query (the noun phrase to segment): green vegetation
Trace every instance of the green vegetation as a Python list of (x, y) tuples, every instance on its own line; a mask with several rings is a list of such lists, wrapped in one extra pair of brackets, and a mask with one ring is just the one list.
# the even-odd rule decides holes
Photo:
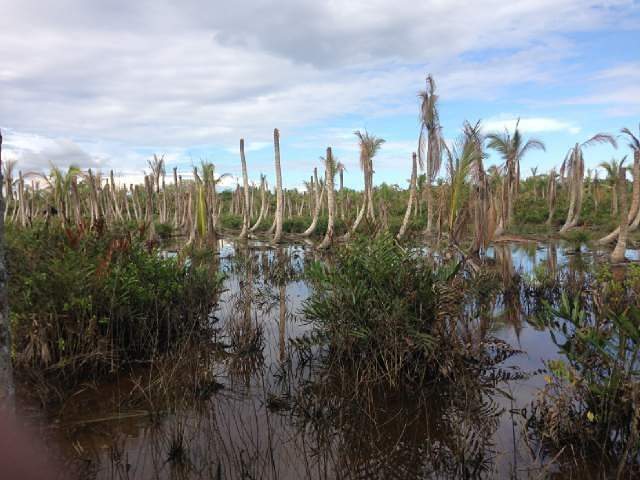
[(164, 257), (135, 233), (90, 233), (42, 224), (25, 230), (12, 228), (7, 230), (8, 269), (11, 279), (10, 286), (11, 310), (15, 363), (20, 371), (64, 380), (66, 388), (85, 378), (91, 378), (115, 371), (132, 362), (150, 361), (171, 349), (174, 345), (200, 335), (208, 329), (208, 316), (216, 301), (221, 288), (222, 277), (192, 263)]

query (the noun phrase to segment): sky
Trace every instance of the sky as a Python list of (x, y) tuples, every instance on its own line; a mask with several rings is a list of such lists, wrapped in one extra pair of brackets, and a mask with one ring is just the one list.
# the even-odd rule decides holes
[[(519, 117), (524, 136), (542, 139), (547, 152), (530, 152), (522, 163), (523, 174), (536, 166), (543, 172), (560, 165), (569, 147), (599, 132), (618, 133), (623, 126), (638, 132), (640, 121), (640, 2), (631, 0), (520, 0), (516, 1), (406, 0), (283, 0), (279, 1), (125, 0), (0, 0), (0, 126), (4, 137), (3, 160), (16, 160), (21, 171), (46, 171), (51, 164), (115, 172), (120, 182), (140, 181), (152, 154), (165, 155), (167, 168), (177, 167), (185, 176), (202, 161), (214, 162), (217, 172), (240, 175), (239, 138), (245, 138), (250, 180), (258, 182), (261, 172), (274, 184), (273, 128), (280, 129), (284, 185), (289, 188), (302, 186), (328, 145), (346, 168), (345, 185), (357, 189), (363, 185), (354, 130), (365, 130), (387, 141), (374, 161), (376, 183), (386, 182), (406, 187), (418, 135), (419, 90), (424, 89), (427, 73), (435, 77), (444, 136), (451, 141), (459, 135), (463, 122), (481, 120), (484, 132), (511, 130)], [(624, 141), (617, 151), (607, 145), (585, 150), (587, 168), (630, 153)], [(487, 164), (501, 162), (492, 155)]]

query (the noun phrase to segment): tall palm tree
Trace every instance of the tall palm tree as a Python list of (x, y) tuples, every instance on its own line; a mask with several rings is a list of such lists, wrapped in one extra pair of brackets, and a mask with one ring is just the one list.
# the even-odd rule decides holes
[[(465, 126), (465, 133), (450, 150), (446, 145), (444, 145), (448, 160), (448, 166), (450, 182), (449, 213), (448, 225), (450, 238), (454, 243), (458, 242), (460, 232), (465, 212), (464, 205), (465, 185), (474, 168), (483, 168), (478, 166), (481, 159), (480, 151), (474, 135), (479, 132), (473, 130), (474, 127)], [(475, 128), (479, 127), (477, 124)]]
[[(11, 355), (11, 346), (10, 323), (8, 307), (7, 274), (5, 259), (4, 232), (4, 217), (5, 201), (4, 196), (0, 189), (0, 408), (9, 411), (13, 410), (14, 392), (14, 388)], [(0, 130), (0, 186), (3, 182), (2, 175), (3, 171), (2, 156), (2, 134)]]
[(566, 156), (561, 168), (561, 177), (568, 179), (569, 193), (569, 208), (566, 220), (560, 232), (563, 233), (577, 225), (580, 215), (582, 206), (583, 192), (584, 163), (583, 148), (596, 144), (608, 143), (617, 149), (617, 143), (614, 137), (608, 134), (599, 133), (582, 143), (577, 143), (569, 151)]
[(344, 183), (344, 173), (346, 170), (346, 166), (342, 162), (338, 160), (334, 157), (336, 164), (336, 171), (339, 175), (339, 181), (340, 203), (340, 218), (344, 221), (345, 213), (345, 207), (344, 203), (345, 203), (343, 187)]
[(276, 128), (273, 133), (274, 141), (274, 158), (276, 174), (276, 201), (275, 224), (275, 230), (273, 240), (274, 243), (279, 243), (282, 239), (283, 230), (284, 198), (282, 187), (282, 180), (280, 156), (279, 130)]
[(538, 176), (537, 178), (538, 167), (536, 166), (531, 168), (531, 179), (532, 185), (533, 195), (537, 200), (537, 184)]
[(242, 239), (247, 238), (250, 226), (249, 193), (249, 187), (247, 167), (244, 146), (244, 139), (240, 138), (240, 151), (243, 181), (243, 220), (242, 229), (239, 237)]
[(360, 153), (360, 166), (364, 174), (365, 186), (364, 194), (365, 192), (366, 212), (367, 218), (373, 221), (375, 220), (375, 215), (373, 207), (373, 159), (386, 140), (370, 134), (365, 130), (364, 133), (358, 130), (354, 132), (359, 141)]
[(539, 139), (530, 139), (525, 142), (518, 128), (519, 119), (512, 134), (507, 130), (500, 134), (496, 133), (487, 135), (488, 143), (488, 147), (493, 149), (500, 153), (504, 161), (504, 169), (506, 173), (503, 181), (502, 196), (502, 205), (501, 226), (496, 234), (500, 233), (511, 225), (513, 219), (514, 205), (514, 198), (517, 193), (520, 162), (527, 152), (534, 149), (545, 150), (544, 144)]
[(417, 154), (414, 152), (412, 155), (412, 168), (410, 180), (410, 188), (409, 199), (407, 205), (403, 222), (397, 235), (397, 239), (400, 240), (404, 235), (408, 226), (411, 214), (417, 191)]
[(147, 161), (152, 174), (153, 182), (155, 186), (156, 193), (159, 193), (160, 189), (160, 178), (165, 172), (165, 164), (164, 155), (158, 157), (155, 153), (152, 159)]
[[(317, 226), (318, 221), (325, 191), (325, 189), (318, 180), (317, 168), (314, 168), (314, 175), (310, 179), (310, 193), (314, 198), (314, 204), (312, 221), (309, 227), (303, 232), (302, 236), (307, 237), (313, 234)], [(324, 157), (319, 157), (324, 161)]]
[(328, 222), (325, 236), (318, 248), (328, 248), (333, 243), (334, 237), (334, 232), (335, 214), (336, 208), (334, 186), (335, 168), (336, 170), (335, 162), (332, 155), (332, 150), (329, 146), (326, 151), (325, 164), (326, 165), (325, 176), (327, 189), (328, 217)]
[(431, 187), (441, 167), (442, 153), (442, 139), (438, 108), (437, 105), (439, 96), (435, 93), (436, 87), (435, 82), (432, 76), (428, 75), (426, 79), (426, 88), (417, 95), (421, 98), (420, 117), (420, 131), (418, 145), (418, 157), (421, 168), (424, 168), (426, 163), (426, 172), (425, 193), (427, 201), (427, 225), (426, 229), (429, 234), (432, 230), (433, 210), (433, 203)]
[(625, 261), (626, 242), (627, 244), (629, 226), (627, 206), (626, 181), (626, 170), (624, 167), (620, 167), (619, 172), (618, 181), (616, 186), (620, 202), (620, 221), (618, 229), (619, 233), (617, 237), (617, 243), (611, 255), (611, 259), (612, 263), (619, 263)]

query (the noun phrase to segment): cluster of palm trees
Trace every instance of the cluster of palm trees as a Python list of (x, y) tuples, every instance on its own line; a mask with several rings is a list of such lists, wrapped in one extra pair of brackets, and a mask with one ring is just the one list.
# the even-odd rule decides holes
[[(337, 240), (346, 241), (366, 224), (381, 230), (388, 228), (390, 208), (374, 187), (374, 159), (386, 141), (366, 131), (355, 131), (365, 189), (360, 193), (344, 190), (345, 166), (334, 157), (330, 147), (322, 158), (324, 176), (315, 167), (306, 186), (306, 192), (288, 191), (283, 188), (279, 130), (273, 132), (275, 175), (275, 190), (271, 192), (265, 175), (260, 175), (259, 186), (250, 182), (244, 140), (240, 140), (239, 151), (242, 179), (226, 204), (220, 197), (219, 184), (229, 175), (216, 173), (214, 164), (205, 162), (193, 168), (192, 179), (186, 180), (173, 168), (173, 181), (167, 184), (165, 158), (155, 155), (148, 162), (149, 171), (142, 185), (117, 185), (112, 170), (108, 176), (71, 166), (65, 171), (52, 166), (48, 174), (16, 171), (15, 163), (5, 162), (2, 167), (4, 189), (7, 205), (4, 218), (25, 228), (40, 216), (48, 222), (55, 214), (63, 224), (89, 228), (99, 223), (134, 221), (145, 224), (150, 238), (156, 238), (155, 223), (168, 224), (192, 242), (222, 234), (221, 219), (228, 205), (228, 213), (242, 217), (237, 237), (244, 239), (263, 231), (276, 243), (283, 241), (285, 220), (308, 213), (310, 222), (300, 235), (308, 237), (316, 233), (321, 216), (327, 220), (327, 227), (319, 247), (327, 248)], [(416, 152), (412, 156), (407, 203), (397, 237), (402, 239), (410, 229), (412, 219), (423, 216), (422, 205), (427, 206), (424, 233), (428, 236), (446, 236), (457, 245), (466, 232), (472, 231), (471, 252), (479, 253), (513, 226), (515, 206), (521, 191), (521, 166), (524, 158), (531, 150), (545, 150), (544, 144), (536, 138), (525, 139), (517, 122), (513, 131), (483, 134), (480, 123), (465, 123), (459, 139), (450, 145), (444, 140), (439, 112), (439, 98), (433, 77), (427, 76), (425, 90), (419, 93), (420, 107), (419, 130)], [(559, 189), (567, 199), (568, 211), (559, 233), (563, 233), (579, 225), (585, 191), (585, 171), (584, 150), (593, 144), (608, 144), (617, 149), (615, 136), (600, 133), (570, 148), (557, 173), (553, 168), (547, 175), (547, 188), (540, 188), (549, 208), (547, 224), (551, 225), (557, 206)], [(607, 173), (612, 195), (612, 212), (621, 216), (618, 227), (599, 241), (603, 244), (617, 242), (615, 252), (624, 251), (629, 232), (636, 230), (640, 222), (640, 140), (627, 128), (621, 130), (633, 153), (633, 193), (629, 207), (626, 201), (626, 158), (600, 164)], [(486, 169), (484, 163), (489, 151), (495, 151), (503, 161)], [(586, 188), (599, 189), (599, 181), (592, 182), (589, 174)], [(535, 190), (539, 174), (535, 167), (531, 173)], [(274, 203), (274, 209), (269, 229), (265, 224)], [(444, 164), (447, 168), (444, 178), (439, 176)], [(341, 229), (336, 229), (337, 218), (342, 221)], [(339, 189), (334, 185), (339, 174)]]

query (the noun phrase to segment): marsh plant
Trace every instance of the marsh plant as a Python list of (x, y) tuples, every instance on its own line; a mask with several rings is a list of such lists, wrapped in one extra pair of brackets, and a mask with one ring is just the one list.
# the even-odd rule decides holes
[(605, 474), (630, 475), (637, 474), (640, 451), (640, 384), (639, 380), (640, 324), (640, 306), (637, 294), (637, 272), (632, 268), (629, 272), (605, 270), (591, 276), (582, 295), (570, 296), (563, 294), (558, 305), (547, 304), (544, 320), (562, 356), (560, 359), (547, 361), (546, 384), (534, 402), (528, 424), (532, 436), (541, 443), (542, 447), (570, 465), (576, 459), (594, 466)]

